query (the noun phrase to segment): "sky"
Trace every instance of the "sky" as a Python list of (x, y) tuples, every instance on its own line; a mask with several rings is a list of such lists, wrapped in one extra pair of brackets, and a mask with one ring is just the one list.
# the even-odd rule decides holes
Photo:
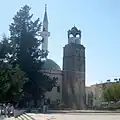
[(44, 7), (46, 3), (48, 7), (49, 30), (51, 34), (49, 38), (49, 58), (50, 58), (55, 61), (62, 68), (63, 51), (63, 47), (68, 43), (67, 35), (67, 31), (72, 28), (75, 24), (76, 27), (82, 31), (82, 43), (86, 48), (86, 85), (96, 84), (97, 83), (104, 82), (109, 79), (113, 80), (115, 78), (119, 78), (120, 76), (120, 21), (120, 0), (6, 0), (2, 0), (0, 4), (0, 36), (1, 36), (5, 33), (8, 35), (9, 26), (12, 21), (13, 23), (12, 19), (16, 13), (22, 7), (26, 4), (30, 6), (31, 7), (31, 11), (34, 15), (34, 19), (40, 18), (40, 19), (42, 23), (44, 12)]

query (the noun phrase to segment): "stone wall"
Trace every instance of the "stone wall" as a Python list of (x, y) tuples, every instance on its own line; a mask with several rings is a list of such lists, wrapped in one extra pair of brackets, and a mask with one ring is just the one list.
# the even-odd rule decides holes
[[(57, 79), (57, 86), (55, 87), (53, 87), (52, 91), (48, 92), (47, 91), (45, 95), (47, 99), (48, 97), (51, 101), (52, 102), (57, 102), (55, 101), (60, 100), (61, 103), (62, 99), (62, 71), (60, 70), (56, 70), (53, 69), (49, 70), (43, 70), (41, 71), (52, 78), (54, 77), (59, 79)], [(61, 87), (59, 88), (60, 90), (60, 91), (59, 93), (57, 89), (59, 89), (57, 87)]]
[(63, 86), (62, 84), (63, 88), (63, 99), (64, 103), (68, 105), (70, 107), (78, 109), (84, 109), (85, 107), (85, 49), (83, 45), (77, 44), (69, 44), (64, 47), (63, 65)]

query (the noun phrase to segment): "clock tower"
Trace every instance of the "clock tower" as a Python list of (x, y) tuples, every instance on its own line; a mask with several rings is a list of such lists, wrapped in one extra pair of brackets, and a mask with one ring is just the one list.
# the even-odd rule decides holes
[(62, 91), (63, 91), (62, 95), (63, 95), (62, 97), (64, 104), (68, 106), (69, 107), (76, 109), (85, 109), (85, 48), (81, 43), (81, 31), (79, 30), (74, 26), (71, 30), (68, 31), (68, 43), (63, 49), (63, 78)]

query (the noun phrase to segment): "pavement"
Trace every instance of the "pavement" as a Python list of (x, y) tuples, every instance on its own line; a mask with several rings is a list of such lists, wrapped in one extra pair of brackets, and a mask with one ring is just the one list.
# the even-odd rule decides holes
[[(82, 112), (73, 110), (71, 111), (56, 111), (56, 113), (51, 113), (53, 112), (45, 114), (39, 113), (28, 113), (24, 114), (17, 118), (5, 118), (4, 120), (120, 120), (120, 113), (111, 113), (111, 110), (110, 112), (108, 111), (105, 113), (102, 112), (102, 111), (98, 113), (98, 110), (95, 114), (95, 111), (84, 111)], [(2, 120), (4, 119), (0, 119), (1, 120)]]
[(120, 110), (113, 111), (103, 110), (49, 110), (49, 113), (120, 113)]
[(112, 113), (114, 114), (106, 113), (93, 113), (95, 114), (91, 113), (58, 113), (44, 114), (38, 114), (28, 113), (30, 116), (36, 120), (120, 120), (120, 114), (118, 113)]

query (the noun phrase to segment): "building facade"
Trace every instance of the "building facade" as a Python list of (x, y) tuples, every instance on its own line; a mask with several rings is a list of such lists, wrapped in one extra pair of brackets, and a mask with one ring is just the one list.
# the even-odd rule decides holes
[(96, 84), (94, 84), (88, 87), (86, 87), (86, 103), (88, 106), (89, 102), (89, 98), (90, 100), (89, 95), (91, 92), (92, 94), (92, 98), (91, 96), (92, 102), (92, 106), (94, 107), (98, 107), (99, 108), (103, 103), (104, 105), (104, 101), (103, 92), (104, 88), (108, 88), (112, 86), (114, 84), (120, 84), (119, 80), (117, 83), (116, 81), (114, 82), (107, 81), (107, 82)]
[[(48, 98), (52, 101), (50, 102), (54, 102), (58, 100), (62, 103), (69, 107), (76, 109), (85, 109), (85, 48), (81, 43), (81, 31), (79, 30), (74, 26), (71, 30), (68, 31), (68, 44), (66, 44), (63, 50), (63, 70), (61, 70), (61, 69), (53, 60), (46, 58), (45, 62), (43, 66), (43, 72), (48, 75), (52, 78), (56, 77), (57, 79), (57, 86), (53, 88), (51, 92), (47, 92), (46, 94), (46, 98)], [(42, 48), (44, 51), (48, 51), (48, 37), (50, 36), (50, 32), (48, 32), (48, 20), (47, 13), (47, 9), (45, 6), (45, 11), (43, 23), (43, 31), (41, 32), (42, 40), (43, 38)]]
[[(95, 84), (88, 87), (85, 87), (85, 73), (86, 75), (85, 68), (85, 48), (81, 43), (81, 32), (82, 31), (78, 30), (75, 26), (71, 28), (73, 29), (68, 30), (68, 43), (64, 46), (63, 51), (63, 69), (60, 68), (55, 61), (52, 60), (47, 58), (46, 59), (42, 69), (42, 72), (51, 77), (52, 78), (56, 78), (57, 80), (57, 86), (52, 89), (52, 91), (46, 93), (46, 95), (45, 95), (48, 100), (49, 98), (52, 104), (52, 102), (54, 103), (58, 101), (68, 107), (76, 109), (86, 109), (86, 107), (91, 108), (94, 106), (100, 106), (103, 99), (102, 92), (103, 94), (103, 88), (111, 86), (114, 82), (110, 82), (109, 80), (105, 83)], [(45, 5), (45, 12), (43, 22), (43, 28), (41, 34), (40, 32), (43, 41), (42, 46), (42, 50), (46, 52), (48, 52), (48, 43), (49, 43), (48, 39), (50, 35), (50, 32), (48, 32), (48, 26), (47, 8)], [(117, 81), (117, 79), (113, 79), (116, 81)]]

